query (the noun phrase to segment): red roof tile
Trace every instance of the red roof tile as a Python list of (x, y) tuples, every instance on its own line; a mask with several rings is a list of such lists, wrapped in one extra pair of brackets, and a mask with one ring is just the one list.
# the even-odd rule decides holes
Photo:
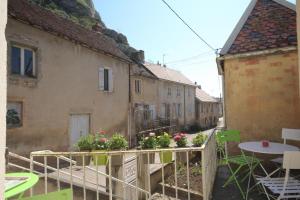
[(8, 0), (8, 15), (13, 18), (22, 21), (39, 28), (43, 30), (54, 34), (64, 38), (68, 38), (69, 40), (78, 42), (80, 44), (97, 51), (114, 56), (126, 61), (131, 62), (131, 60), (123, 53), (119, 49), (115, 41), (112, 39), (100, 33), (93, 31), (87, 29), (81, 26), (76, 24), (69, 20), (63, 18), (43, 8), (36, 5), (32, 4), (26, 0)]
[(226, 54), (233, 54), (249, 52), (253, 51), (292, 46), (297, 46), (296, 19), (296, 13), (294, 10), (287, 7), (273, 0), (257, 0), (257, 1), (251, 13), (232, 44)]

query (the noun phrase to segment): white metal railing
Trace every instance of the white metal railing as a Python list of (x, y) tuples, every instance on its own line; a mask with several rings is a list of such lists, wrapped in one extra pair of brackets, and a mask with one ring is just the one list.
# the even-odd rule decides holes
[[(54, 152), (47, 150), (43, 151), (31, 152), (30, 159), (10, 153), (10, 156), (17, 158), (30, 163), (30, 169), (9, 162), (9, 166), (19, 168), (17, 169), (30, 171), (39, 175), (44, 186), (44, 191), (39, 191), (35, 192), (36, 187), (31, 189), (30, 195), (34, 195), (37, 193), (46, 193), (66, 187), (70, 187), (74, 190), (82, 191), (82, 199), (87, 200), (87, 191), (91, 191), (95, 194), (95, 199), (100, 200), (99, 195), (107, 195), (110, 200), (114, 198), (127, 200), (151, 199), (154, 191), (154, 186), (161, 185), (161, 192), (162, 196), (166, 196), (166, 186), (174, 190), (173, 195), (177, 200), (184, 190), (187, 199), (190, 200), (193, 193), (203, 197), (204, 200), (208, 200), (211, 196), (217, 165), (216, 140), (215, 142), (214, 132), (212, 132), (202, 147), (176, 148), (165, 149), (143, 150), (112, 151), (106, 152)], [(190, 164), (193, 152), (198, 152), (202, 155), (200, 160), (202, 168), (202, 191), (194, 191), (191, 189), (190, 176)], [(92, 156), (96, 156), (96, 164), (98, 159), (97, 155), (108, 155), (108, 164), (105, 168), (97, 165), (88, 165), (78, 166), (74, 158), (81, 158), (83, 163)], [(178, 166), (180, 161), (178, 157), (179, 153), (185, 154), (185, 159), (184, 163), (186, 171), (187, 181), (187, 188), (182, 189), (178, 183)], [(155, 164), (150, 164), (150, 156), (154, 153), (158, 159), (159, 154), (165, 151), (171, 151), (173, 155), (173, 161), (168, 164), (161, 163), (156, 159)], [(119, 167), (112, 166), (112, 158), (117, 155), (122, 156), (122, 163)], [(166, 176), (170, 173), (170, 169), (173, 169), (174, 185), (171, 186), (166, 183)], [(157, 176), (152, 176), (152, 169), (154, 168), (161, 173), (161, 177), (157, 180)], [(142, 161), (146, 158), (146, 163)]]

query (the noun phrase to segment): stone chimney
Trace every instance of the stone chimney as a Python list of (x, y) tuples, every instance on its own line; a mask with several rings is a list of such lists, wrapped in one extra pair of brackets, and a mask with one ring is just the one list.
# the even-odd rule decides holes
[(104, 28), (98, 21), (96, 24), (92, 26), (92, 30), (99, 33), (103, 33)]
[(140, 50), (131, 54), (131, 59), (139, 63), (144, 63), (145, 61), (144, 51), (142, 50)]

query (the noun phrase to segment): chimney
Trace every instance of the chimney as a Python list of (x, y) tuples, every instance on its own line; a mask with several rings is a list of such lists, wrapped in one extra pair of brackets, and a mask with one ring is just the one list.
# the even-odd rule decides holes
[(142, 50), (138, 50), (140, 51), (137, 51), (133, 53), (132, 52), (131, 59), (132, 59), (137, 62), (140, 63), (144, 63), (145, 62), (144, 51)]
[(101, 33), (103, 32), (104, 28), (98, 21), (96, 24), (92, 26), (92, 30), (96, 32)]

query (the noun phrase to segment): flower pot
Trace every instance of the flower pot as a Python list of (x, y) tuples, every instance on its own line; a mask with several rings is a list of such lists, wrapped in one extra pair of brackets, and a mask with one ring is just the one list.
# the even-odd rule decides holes
[(76, 165), (79, 166), (88, 166), (90, 163), (91, 156), (84, 156), (84, 164), (83, 161), (83, 157), (81, 156), (77, 156), (75, 157), (76, 163)]
[(143, 154), (141, 157), (142, 159), (142, 163), (145, 164), (154, 164), (155, 162), (155, 153), (149, 153), (149, 162), (148, 159), (148, 153), (145, 153), (147, 154)]
[(123, 155), (112, 155), (111, 158), (111, 166), (116, 167), (122, 166), (123, 162)]
[[(108, 160), (108, 156), (105, 154), (99, 154), (97, 155), (93, 155), (93, 161), (94, 165), (98, 165), (99, 166), (103, 165), (107, 165)], [(101, 150), (95, 150), (92, 152), (105, 152), (107, 151)]]
[(161, 163), (168, 163), (172, 162), (172, 156), (173, 158), (172, 153), (172, 151), (161, 151), (159, 154)]

